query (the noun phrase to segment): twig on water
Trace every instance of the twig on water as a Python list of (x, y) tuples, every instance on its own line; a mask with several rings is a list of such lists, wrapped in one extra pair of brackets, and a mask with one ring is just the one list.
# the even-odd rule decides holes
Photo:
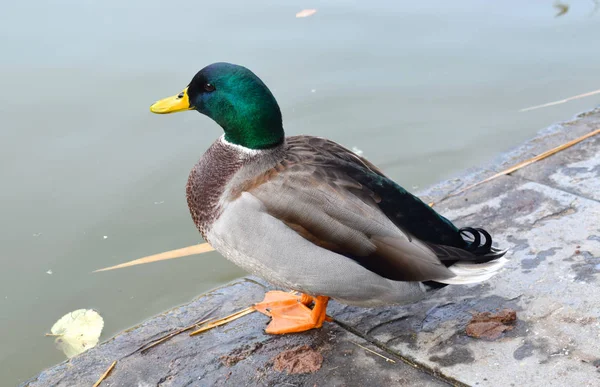
[(524, 112), (533, 110), (546, 107), (552, 106), (565, 103), (574, 100), (598, 94), (600, 94), (600, 89), (586, 93), (578, 95), (564, 99), (547, 103), (545, 104), (529, 107), (519, 110), (520, 112)]
[(124, 263), (96, 270), (93, 272), (100, 272), (123, 268), (143, 264), (171, 259), (179, 258), (187, 256), (209, 252), (215, 249), (207, 243), (203, 243), (157, 254), (148, 256)]

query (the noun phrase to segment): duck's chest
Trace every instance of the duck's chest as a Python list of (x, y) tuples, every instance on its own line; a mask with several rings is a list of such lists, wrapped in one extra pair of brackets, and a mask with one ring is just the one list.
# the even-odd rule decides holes
[(188, 206), (194, 223), (204, 238), (205, 240), (208, 229), (220, 215), (222, 211), (224, 203), (223, 202), (228, 188), (228, 184), (244, 164), (244, 158), (218, 141), (209, 148), (190, 172), (186, 188), (186, 194)]

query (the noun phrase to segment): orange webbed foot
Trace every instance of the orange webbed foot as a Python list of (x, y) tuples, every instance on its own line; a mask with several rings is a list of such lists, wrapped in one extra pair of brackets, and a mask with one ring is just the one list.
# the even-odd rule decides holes
[[(272, 334), (281, 334), (301, 332), (315, 328), (320, 328), (324, 321), (333, 321), (330, 317), (326, 315), (326, 309), (329, 298), (324, 296), (312, 297), (304, 294), (298, 295), (280, 291), (271, 291), (266, 293), (264, 300), (254, 306), (256, 310), (272, 318), (265, 332)], [(314, 306), (312, 310), (307, 306), (314, 302)]]
[(301, 303), (304, 305), (310, 305), (313, 301), (313, 297), (303, 294), (298, 295), (293, 293), (280, 291), (270, 291), (265, 294), (263, 301), (254, 305), (254, 308), (258, 311), (268, 316), (271, 316), (271, 310), (278, 309), (288, 306), (294, 305)]

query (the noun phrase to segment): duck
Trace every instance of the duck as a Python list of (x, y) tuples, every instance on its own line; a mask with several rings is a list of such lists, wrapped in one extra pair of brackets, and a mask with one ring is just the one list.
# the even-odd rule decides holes
[(469, 227), (459, 228), (420, 199), (402, 187), (366, 158), (327, 138), (309, 135), (285, 136), (281, 111), (276, 98), (258, 76), (244, 66), (218, 61), (202, 68), (179, 94), (156, 101), (149, 109), (157, 115), (194, 110), (210, 118), (222, 128), (223, 134), (214, 141), (191, 170), (186, 186), (186, 197), (192, 220), (203, 238), (223, 256), (246, 271), (284, 290), (270, 290), (254, 308), (271, 318), (265, 330), (268, 334), (288, 334), (321, 328), (325, 321), (332, 321), (326, 312), (330, 298), (344, 304), (368, 308), (416, 303), (448, 285), (467, 285), (486, 281), (498, 273), (507, 262), (505, 250), (494, 247), (491, 235), (483, 228)]

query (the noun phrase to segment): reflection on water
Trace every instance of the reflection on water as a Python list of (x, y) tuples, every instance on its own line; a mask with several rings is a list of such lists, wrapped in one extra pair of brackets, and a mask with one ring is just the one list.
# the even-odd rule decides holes
[[(36, 0), (4, 4), (0, 19), (2, 140), (0, 144), (0, 205), (1, 221), (0, 327), (3, 337), (0, 349), (0, 376), (9, 386), (65, 358), (44, 335), (61, 315), (80, 308), (96, 308), (105, 319), (104, 338), (243, 273), (215, 253), (98, 274), (91, 271), (142, 256), (201, 242), (187, 211), (184, 189), (189, 169), (221, 131), (208, 119), (193, 112), (165, 117), (152, 115), (147, 109), (154, 100), (182, 89), (199, 68), (216, 61), (233, 61), (253, 69), (270, 87), (281, 104), (287, 133), (322, 135), (359, 150), (405, 187), (414, 190), (486, 161), (535, 134), (537, 130), (596, 105), (600, 98), (593, 96), (523, 113), (518, 110), (600, 88), (597, 70), (600, 64), (600, 52), (595, 48), (600, 27), (587, 2), (568, 2), (569, 10), (558, 18), (552, 2), (479, 2), (318, 1), (306, 3), (253, 1), (203, 2), (180, 0), (175, 8), (157, 0), (123, 2), (118, 0), (45, 2)], [(296, 13), (310, 6), (318, 11), (309, 17), (295, 18)]]

